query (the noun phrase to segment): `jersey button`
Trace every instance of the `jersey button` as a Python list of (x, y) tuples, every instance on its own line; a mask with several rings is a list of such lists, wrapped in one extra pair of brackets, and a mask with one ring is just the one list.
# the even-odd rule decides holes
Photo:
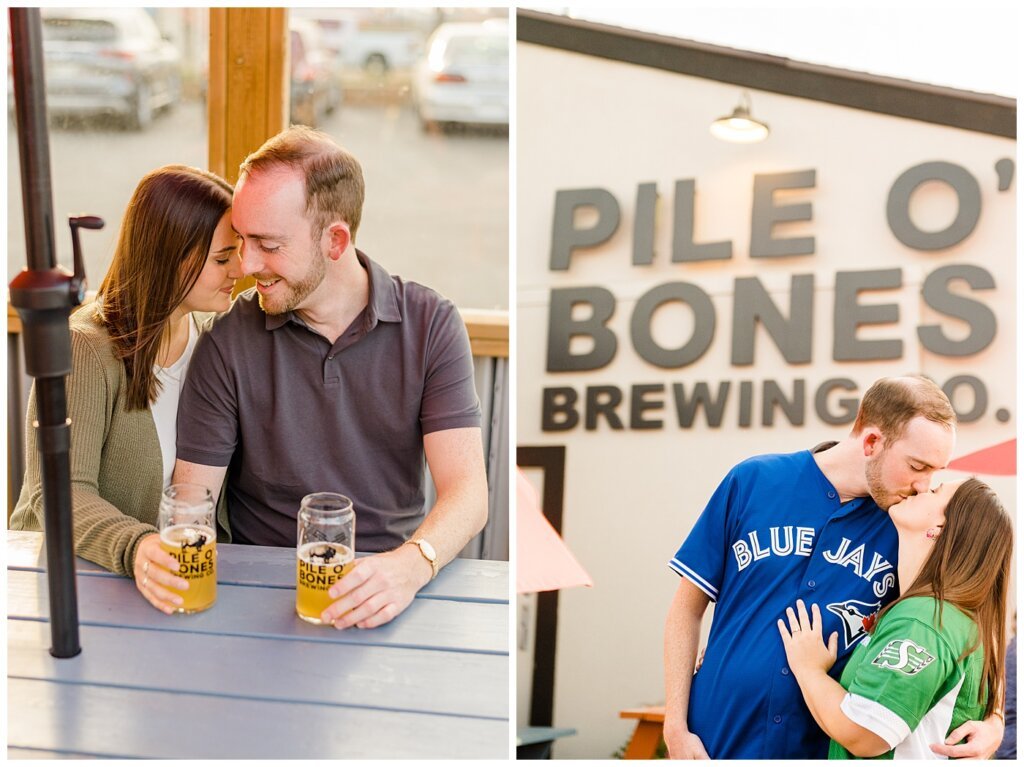
[(785, 667), (781, 670), (782, 675), (788, 675), (789, 673), (789, 669)]
[(807, 583), (808, 587), (814, 589), (817, 583), (813, 580), (809, 580)]
[(833, 499), (837, 496), (835, 492), (830, 490), (827, 494), (828, 498)]
[(781, 723), (782, 719), (783, 718), (779, 715), (775, 715), (773, 721), (777, 724)]

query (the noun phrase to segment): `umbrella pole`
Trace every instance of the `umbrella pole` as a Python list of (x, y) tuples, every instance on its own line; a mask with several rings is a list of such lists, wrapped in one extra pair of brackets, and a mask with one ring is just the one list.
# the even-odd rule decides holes
[(49, 653), (58, 658), (70, 658), (80, 653), (74, 557), (71, 529), (70, 432), (66, 411), (65, 376), (71, 372), (71, 352), (68, 320), (71, 309), (84, 298), (84, 268), (77, 262), (75, 276), (56, 265), (48, 135), (43, 74), (41, 20), (39, 8), (11, 8), (9, 12), (12, 46), (13, 75), (27, 250), (29, 266), (10, 283), (10, 301), (21, 316), (27, 373), (36, 379), (37, 432), (41, 461), (52, 648)]

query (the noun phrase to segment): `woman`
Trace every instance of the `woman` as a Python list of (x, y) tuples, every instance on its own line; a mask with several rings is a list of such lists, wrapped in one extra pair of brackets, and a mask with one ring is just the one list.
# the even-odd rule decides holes
[(822, 640), (820, 608), (813, 604), (810, 617), (801, 601), (787, 611), (790, 626), (778, 621), (791, 670), (818, 725), (833, 739), (828, 758), (876, 757), (901, 758), (937, 758), (928, 746), (941, 742), (964, 722), (983, 719), (999, 709), (1003, 697), (1007, 590), (1013, 535), (1010, 517), (992, 490), (975, 478), (959, 483), (945, 483), (931, 492), (908, 498), (888, 509), (899, 537), (899, 598), (880, 612), (865, 641), (854, 651), (839, 683), (826, 674), (836, 659), (837, 635), (831, 635), (827, 648)]
[[(213, 317), (196, 317), (197, 312), (223, 312), (229, 308), (234, 281), (241, 275), (236, 239), (230, 223), (231, 186), (211, 172), (172, 164), (151, 172), (139, 183), (125, 213), (112, 262), (95, 301), (71, 315), (72, 369), (67, 381), (68, 416), (71, 420), (71, 461), (73, 538), (77, 554), (115, 573), (134, 576), (138, 588), (152, 605), (170, 614), (182, 598), (164, 587), (185, 588), (185, 582), (164, 568), (176, 568), (176, 561), (161, 549), (155, 524), (163, 488), (168, 484), (174, 467), (177, 399), (201, 327)], [(29, 400), (26, 478), (9, 526), (17, 530), (41, 530), (43, 522), (42, 490), (35, 430), (35, 396)]]

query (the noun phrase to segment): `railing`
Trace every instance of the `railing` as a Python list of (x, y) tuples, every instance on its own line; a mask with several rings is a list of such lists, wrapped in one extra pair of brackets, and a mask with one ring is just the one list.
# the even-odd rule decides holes
[[(462, 552), (463, 557), (504, 560), (509, 559), (509, 485), (508, 480), (509, 452), (509, 332), (508, 313), (504, 311), (460, 310), (469, 334), (474, 357), (476, 387), (482, 410), (482, 426), (489, 491), (489, 514), (487, 526)], [(31, 379), (22, 372), (21, 321), (14, 309), (8, 303), (8, 519), (20, 494), (25, 468), (25, 415)], [(433, 502), (432, 483), (428, 483), (428, 505)]]
[(510, 420), (509, 397), (510, 386), (508, 313), (504, 311), (460, 310), (466, 324), (474, 357), (475, 381), (482, 412), (482, 427), (489, 492), (489, 512), (487, 524), (482, 532), (468, 544), (460, 555), (465, 557), (498, 560), (509, 560), (509, 469)]

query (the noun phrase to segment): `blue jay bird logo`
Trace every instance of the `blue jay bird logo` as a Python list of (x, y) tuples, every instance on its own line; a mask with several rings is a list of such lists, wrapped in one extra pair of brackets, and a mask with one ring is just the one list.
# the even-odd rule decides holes
[(839, 617), (843, 626), (845, 643), (843, 650), (847, 650), (867, 635), (868, 627), (873, 620), (874, 614), (881, 608), (881, 601), (870, 603), (854, 600), (848, 600), (843, 602), (828, 604), (827, 609), (834, 614)]

